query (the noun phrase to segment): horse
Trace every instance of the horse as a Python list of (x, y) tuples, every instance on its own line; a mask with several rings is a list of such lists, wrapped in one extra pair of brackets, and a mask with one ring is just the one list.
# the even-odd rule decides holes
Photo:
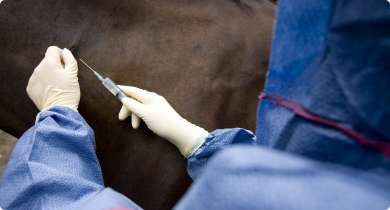
[[(254, 131), (255, 126), (258, 97), (263, 88), (268, 66), (271, 41), (276, 5), (266, 0), (144, 0), (140, 1), (106, 0), (5, 0), (0, 3), (0, 128), (18, 138), (34, 124), (36, 115), (39, 111), (28, 97), (25, 88), (34, 69), (41, 61), (48, 46), (56, 46), (70, 49), (77, 60), (81, 58), (104, 77), (110, 77), (116, 84), (134, 86), (163, 95), (174, 109), (184, 118), (210, 132), (216, 129), (238, 127)], [(79, 112), (95, 132), (97, 150), (96, 154), (100, 162), (105, 185), (123, 194), (145, 209), (171, 209), (189, 187), (192, 182), (186, 171), (187, 162), (176, 147), (150, 131), (144, 123), (136, 130), (131, 127), (131, 120), (119, 121), (118, 114), (122, 105), (98, 80), (88, 68), (81, 64), (78, 73), (81, 92)]]

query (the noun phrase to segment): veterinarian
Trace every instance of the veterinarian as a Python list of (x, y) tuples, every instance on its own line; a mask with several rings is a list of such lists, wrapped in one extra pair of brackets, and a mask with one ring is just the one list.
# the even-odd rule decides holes
[[(259, 97), (256, 137), (251, 131), (238, 128), (217, 130), (210, 133), (202, 128), (183, 119), (162, 96), (135, 87), (121, 86), (122, 90), (134, 99), (125, 98), (119, 116), (122, 121), (131, 115), (140, 117), (153, 132), (174, 144), (188, 161), (188, 172), (194, 182), (182, 199), (176, 204), (175, 209), (309, 209), (325, 210), (334, 209), (353, 210), (368, 209), (387, 210), (390, 204), (390, 62), (386, 57), (390, 51), (390, 5), (384, 0), (365, 0), (285, 1), (279, 2), (279, 10), (270, 65), (265, 90)], [(0, 207), (4, 209), (141, 209), (138, 205), (113, 189), (105, 188), (100, 166), (95, 151), (94, 133), (78, 112), (80, 93), (77, 62), (69, 50), (49, 46), (43, 60), (34, 71), (27, 86), (27, 93), (40, 111), (35, 124), (20, 138), (12, 154), (0, 184)], [(133, 127), (137, 129), (139, 122), (134, 120)]]

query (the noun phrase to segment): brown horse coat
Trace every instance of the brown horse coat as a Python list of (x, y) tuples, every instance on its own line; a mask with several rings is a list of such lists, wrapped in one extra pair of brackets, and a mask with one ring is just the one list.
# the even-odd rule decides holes
[[(56, 46), (70, 48), (76, 58), (81, 58), (102, 75), (110, 78), (118, 84), (134, 86), (158, 93), (166, 98), (178, 113), (189, 121), (204, 128), (210, 132), (218, 128), (241, 127), (254, 131), (257, 102), (257, 97), (263, 88), (268, 62), (275, 9), (275, 5), (265, 0), (247, 0), (243, 1), (223, 0), (144, 0), (140, 1), (106, 0), (4, 0), (0, 5), (0, 128), (18, 138), (34, 124), (37, 109), (25, 91), (30, 76), (43, 57), (48, 46)], [(155, 135), (142, 123), (138, 130), (132, 129), (130, 119), (124, 122), (117, 120), (121, 104), (97, 79), (86, 67), (79, 63), (79, 81), (81, 88), (81, 98), (79, 111), (95, 132), (98, 158), (101, 164), (105, 185), (122, 193), (145, 209), (167, 209), (172, 207), (187, 189), (192, 181), (186, 171), (186, 159), (182, 157), (178, 149), (167, 141)]]

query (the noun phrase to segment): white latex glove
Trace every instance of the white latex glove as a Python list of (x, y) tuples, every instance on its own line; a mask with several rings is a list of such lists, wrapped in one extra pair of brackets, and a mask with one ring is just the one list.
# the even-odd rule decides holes
[(123, 106), (119, 114), (119, 119), (122, 120), (126, 119), (130, 112), (141, 118), (153, 132), (169, 141), (179, 148), (180, 152), (184, 157), (189, 158), (204, 142), (209, 133), (204, 129), (189, 122), (180, 116), (170, 105), (165, 98), (155, 93), (149, 92), (135, 87), (127, 86), (119, 86), (123, 92), (133, 98), (123, 98), (122, 100)]
[(77, 74), (78, 74), (78, 70), (77, 63), (71, 52), (67, 49), (63, 50), (54, 46), (50, 46), (46, 52), (45, 57), (35, 69), (31, 77), (30, 77), (28, 85), (26, 89), (29, 96), (41, 112), (53, 106), (66, 106), (76, 111), (80, 100), (80, 91)]

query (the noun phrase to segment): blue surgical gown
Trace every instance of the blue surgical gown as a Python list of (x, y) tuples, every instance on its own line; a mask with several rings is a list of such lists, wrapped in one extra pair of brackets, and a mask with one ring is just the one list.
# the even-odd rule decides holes
[[(216, 130), (207, 137), (205, 142), (188, 161), (188, 171), (194, 182), (174, 209), (327, 209), (359, 210), (368, 209), (389, 209), (390, 203), (390, 61), (387, 57), (390, 51), (390, 4), (384, 0), (280, 0), (273, 42), (270, 65), (265, 88), (258, 110), (256, 136), (249, 131), (240, 128)], [(100, 167), (96, 157), (93, 131), (78, 113), (66, 107), (53, 107), (41, 113), (39, 123), (28, 130), (19, 140), (12, 154), (0, 184), (0, 207), (6, 209), (141, 209), (134, 202), (112, 189), (104, 187)]]

